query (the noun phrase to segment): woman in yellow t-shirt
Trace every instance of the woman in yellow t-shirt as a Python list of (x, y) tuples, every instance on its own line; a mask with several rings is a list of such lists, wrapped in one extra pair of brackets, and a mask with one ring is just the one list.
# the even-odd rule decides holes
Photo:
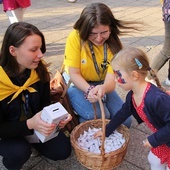
[[(110, 63), (113, 57), (118, 51), (122, 49), (122, 45), (118, 36), (124, 32), (119, 30), (122, 28), (128, 30), (135, 29), (137, 28), (132, 27), (133, 22), (128, 22), (117, 20), (113, 15), (110, 9), (105, 4), (101, 3), (93, 3), (85, 7), (80, 16), (80, 17), (74, 25), (74, 29), (67, 38), (64, 63), (65, 67), (65, 71), (63, 74), (66, 84), (70, 78), (73, 84), (68, 88), (68, 93), (73, 108), (79, 116), (79, 121), (81, 122), (89, 120), (94, 119), (94, 112), (92, 103), (96, 103), (97, 113), (98, 118), (100, 118), (101, 114), (99, 105), (97, 101), (98, 99), (98, 94), (103, 100), (105, 111), (105, 117), (108, 119), (112, 118), (115, 113), (120, 109), (123, 103), (121, 99), (115, 91), (115, 76), (111, 67)], [(130, 118), (123, 123), (130, 128), (131, 118)]]

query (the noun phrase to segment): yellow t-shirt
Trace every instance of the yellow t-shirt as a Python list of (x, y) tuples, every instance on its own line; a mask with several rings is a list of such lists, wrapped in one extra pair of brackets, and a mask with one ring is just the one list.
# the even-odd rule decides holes
[(66, 44), (65, 55), (64, 63), (65, 67), (65, 70), (68, 74), (68, 67), (80, 68), (81, 74), (83, 78), (87, 81), (97, 81), (104, 80), (105, 78), (106, 72), (113, 73), (112, 67), (111, 67), (110, 63), (113, 56), (113, 55), (109, 49), (107, 47), (107, 60), (109, 63), (106, 71), (103, 74), (103, 69), (101, 66), (104, 60), (104, 49), (103, 45), (101, 46), (97, 46), (93, 45), (93, 48), (100, 72), (100, 78), (95, 68), (93, 60), (90, 49), (88, 43), (82, 44), (81, 43), (81, 42), (78, 31), (74, 30), (74, 32), (73, 30), (69, 36), (68, 36)]

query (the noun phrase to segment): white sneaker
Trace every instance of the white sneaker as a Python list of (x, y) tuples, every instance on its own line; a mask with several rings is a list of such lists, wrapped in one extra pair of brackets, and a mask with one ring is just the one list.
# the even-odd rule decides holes
[(73, 3), (77, 1), (78, 0), (69, 0), (67, 1)]
[(168, 78), (165, 80), (165, 84), (168, 86), (170, 86), (170, 80)]

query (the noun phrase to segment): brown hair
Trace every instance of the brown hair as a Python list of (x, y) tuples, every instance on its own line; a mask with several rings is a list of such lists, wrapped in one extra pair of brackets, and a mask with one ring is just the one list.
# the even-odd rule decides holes
[[(41, 33), (37, 27), (31, 24), (24, 22), (18, 22), (10, 25), (6, 31), (2, 44), (0, 55), (0, 64), (3, 68), (9, 77), (14, 77), (18, 75), (19, 73), (19, 66), (15, 58), (10, 54), (9, 49), (10, 46), (18, 47), (22, 45), (25, 39), (29, 36), (35, 34), (40, 36), (42, 41), (42, 45), (41, 50), (43, 54), (46, 52), (46, 48), (44, 35)], [(36, 69), (38, 75), (41, 81), (45, 82), (50, 81), (50, 76), (47, 70), (48, 64), (45, 63), (45, 61), (41, 60), (37, 68)]]
[(122, 44), (119, 38), (120, 35), (126, 34), (130, 32), (130, 30), (138, 30), (138, 28), (133, 26), (135, 25), (133, 24), (139, 24), (139, 22), (135, 22), (125, 21), (119, 20), (115, 18), (112, 12), (108, 6), (102, 3), (93, 3), (89, 5), (88, 5), (85, 7), (76, 23), (75, 22), (74, 29), (75, 29), (79, 32), (81, 40), (85, 42), (86, 41), (87, 41), (92, 30), (95, 26), (100, 24), (105, 25), (110, 27), (111, 33), (109, 37), (106, 41), (112, 53), (115, 54), (120, 50), (123, 48)]

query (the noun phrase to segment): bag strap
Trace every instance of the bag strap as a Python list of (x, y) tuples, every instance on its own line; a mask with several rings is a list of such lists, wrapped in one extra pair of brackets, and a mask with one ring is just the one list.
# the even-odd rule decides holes
[(62, 100), (64, 98), (71, 83), (71, 80), (69, 80), (68, 84), (67, 84), (65, 89), (64, 87), (64, 90), (61, 96)]
[(65, 66), (63, 63), (62, 65), (59, 72), (60, 72), (61, 76), (63, 74)]
[[(62, 100), (65, 96), (69, 87), (71, 83), (71, 79), (70, 81), (69, 79), (68, 84), (66, 84), (66, 88), (62, 88), (64, 89), (62, 94), (61, 97)], [(62, 77), (62, 73), (63, 75), (65, 65), (63, 63), (60, 70), (61, 71), (59, 71)], [(65, 83), (65, 82), (64, 81), (64, 83)]]

